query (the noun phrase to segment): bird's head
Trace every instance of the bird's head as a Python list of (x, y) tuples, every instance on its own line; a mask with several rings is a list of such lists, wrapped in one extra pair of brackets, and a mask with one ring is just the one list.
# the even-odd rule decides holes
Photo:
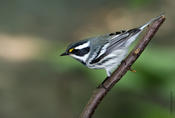
[(67, 48), (65, 52), (60, 55), (61, 56), (66, 56), (67, 55), (72, 57), (78, 60), (83, 63), (85, 63), (85, 62), (87, 59), (89, 55), (90, 51), (90, 41), (88, 40), (82, 40), (82, 41), (70, 44)]

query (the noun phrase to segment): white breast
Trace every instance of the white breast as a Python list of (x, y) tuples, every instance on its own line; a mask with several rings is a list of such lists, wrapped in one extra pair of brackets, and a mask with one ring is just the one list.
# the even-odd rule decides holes
[(111, 53), (98, 62), (98, 63), (86, 65), (90, 68), (97, 69), (106, 69), (111, 71), (116, 68), (117, 68), (117, 67), (126, 56), (127, 52), (127, 49), (119, 49), (121, 50), (116, 50)]

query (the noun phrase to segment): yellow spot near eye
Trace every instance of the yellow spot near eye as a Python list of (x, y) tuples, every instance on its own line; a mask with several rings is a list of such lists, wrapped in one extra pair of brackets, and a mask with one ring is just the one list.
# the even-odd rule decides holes
[(71, 48), (73, 49), (69, 49), (69, 53), (70, 53), (75, 49)]

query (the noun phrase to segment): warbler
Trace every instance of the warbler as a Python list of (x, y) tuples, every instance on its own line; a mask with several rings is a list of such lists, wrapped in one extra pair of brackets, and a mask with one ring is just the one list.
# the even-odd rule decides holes
[(137, 38), (139, 35), (144, 29), (146, 27), (161, 17), (163, 15), (159, 16), (150, 20), (150, 21), (143, 25), (137, 28), (135, 28), (128, 30), (123, 30), (112, 33), (110, 33), (103, 35), (98, 36), (90, 38), (73, 43), (68, 46), (65, 52), (60, 55), (60, 56), (64, 56), (68, 55), (72, 57), (80, 62), (89, 68), (94, 69), (105, 69), (108, 77), (112, 74), (113, 70), (118, 67), (118, 66), (125, 57), (127, 56), (129, 47)]

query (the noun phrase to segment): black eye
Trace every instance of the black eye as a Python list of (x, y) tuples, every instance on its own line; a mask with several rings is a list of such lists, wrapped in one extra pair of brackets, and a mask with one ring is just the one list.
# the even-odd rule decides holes
[(71, 53), (75, 54), (79, 53), (79, 50), (78, 49), (74, 49)]
[(90, 50), (90, 48), (88, 46), (87, 48), (79, 49), (75, 49), (71, 52), (74, 54), (78, 56), (83, 56), (89, 52)]

